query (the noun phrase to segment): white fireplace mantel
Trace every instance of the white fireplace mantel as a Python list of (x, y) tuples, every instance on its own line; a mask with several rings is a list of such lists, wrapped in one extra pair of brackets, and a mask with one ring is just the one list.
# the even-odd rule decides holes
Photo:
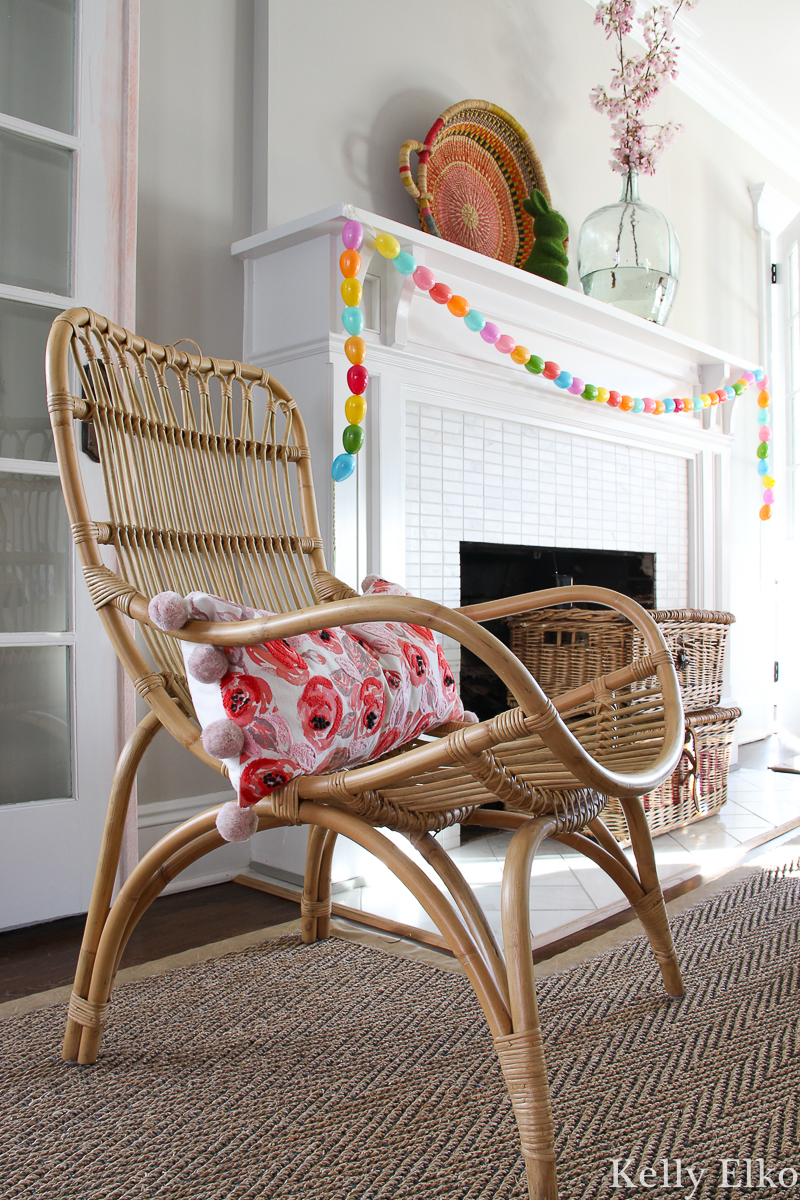
[[(337, 574), (355, 586), (367, 572), (417, 584), (414, 589), (446, 603), (455, 602), (453, 563), (438, 586), (423, 561), (441, 546), (450, 557), (458, 536), (554, 546), (564, 536), (599, 545), (608, 536), (621, 548), (633, 537), (653, 539), (653, 532), (630, 533), (631, 519), (664, 501), (659, 485), (677, 495), (675, 545), (660, 555), (662, 572), (670, 572), (673, 602), (720, 609), (728, 606), (728, 512), (732, 403), (697, 415), (633, 415), (567, 395), (503, 357), (374, 252), (373, 230), (391, 232), (415, 258), (531, 351), (591, 382), (635, 395), (663, 398), (716, 388), (754, 365), (507, 265), (368, 212), (341, 205), (237, 242), (231, 249), (245, 264), (244, 358), (273, 372), (295, 394), (309, 430), (321, 523), (329, 560)], [(368, 230), (362, 255), (369, 388), (365, 443), (352, 478), (333, 487), (328, 468), (341, 447), (347, 384), (339, 265), (341, 226), (354, 215)], [(447, 459), (448, 445), (491, 462), (501, 433), (506, 443), (525, 442), (523, 457), (493, 470), (507, 493), (499, 507), (498, 488), (481, 484), (484, 504), (497, 510), (486, 527), (468, 523), (470, 492), (483, 477), (465, 469), (461, 486), (456, 458)], [(545, 498), (557, 489), (559, 511), (533, 520), (534, 493), (524, 489), (536, 473), (527, 454), (529, 435), (539, 437), (538, 494)], [(607, 516), (584, 527), (576, 517), (586, 507)], [(463, 522), (448, 503), (450, 491), (460, 489)], [(686, 557), (685, 582), (676, 582), (675, 564)], [(552, 478), (547, 478), (547, 447), (555, 447)], [(609, 530), (623, 496), (620, 530)], [(425, 509), (443, 510), (442, 535), (434, 527), (436, 514)], [(602, 459), (603, 470), (595, 491), (592, 482)], [(476, 436), (489, 447), (482, 457)]]

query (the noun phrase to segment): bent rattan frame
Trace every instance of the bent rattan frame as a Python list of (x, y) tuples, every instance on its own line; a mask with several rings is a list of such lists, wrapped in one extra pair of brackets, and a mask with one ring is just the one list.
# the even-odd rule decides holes
[[(186, 687), (179, 641), (241, 646), (362, 621), (410, 621), (448, 635), (480, 656), (501, 678), (519, 706), (475, 726), (450, 726), (388, 758), (334, 774), (296, 779), (255, 806), (261, 830), (294, 823), (310, 826), (301, 922), (306, 943), (329, 935), (331, 862), (337, 837), (343, 834), (375, 855), (406, 885), (435, 923), (475, 988), (492, 1033), (516, 1115), (532, 1198), (557, 1198), (553, 1124), (532, 965), (528, 888), (533, 857), (545, 836), (555, 837), (587, 855), (613, 878), (642, 920), (669, 995), (683, 991), (655, 866), (651, 838), (638, 797), (658, 786), (678, 762), (684, 740), (681, 702), (670, 656), (655, 623), (631, 600), (600, 588), (554, 589), (455, 610), (415, 597), (360, 597), (326, 570), (317, 517), (307, 437), (294, 399), (263, 369), (152, 344), (86, 309), (72, 309), (55, 319), (47, 349), (48, 400), (67, 510), (79, 561), (95, 605), (124, 668), (150, 709), (124, 747), (117, 766), (64, 1040), (63, 1059), (88, 1064), (96, 1059), (114, 978), (127, 940), (148, 906), (179, 871), (221, 844), (213, 810), (197, 815), (166, 836), (143, 858), (110, 904), (131, 789), (140, 761), (161, 726), (195, 755), (224, 774), (224, 766), (204, 752)], [(567, 600), (603, 604), (625, 615), (640, 633), (647, 652), (621, 669), (550, 700), (518, 659), (479, 623)], [(471, 889), (431, 833), (458, 821), (513, 830), (502, 888), (502, 951)], [(148, 616), (148, 598), (163, 589), (211, 591), (273, 613), (234, 625), (194, 621), (172, 635), (156, 630)], [(91, 514), (83, 485), (74, 421), (93, 421), (103, 466), (108, 512)], [(635, 869), (599, 817), (608, 795), (618, 797), (630, 829)], [(438, 875), (443, 891), (378, 828), (403, 831)], [(145, 639), (147, 655), (134, 638), (131, 616)], [(507, 811), (488, 811), (480, 806), (499, 798)]]

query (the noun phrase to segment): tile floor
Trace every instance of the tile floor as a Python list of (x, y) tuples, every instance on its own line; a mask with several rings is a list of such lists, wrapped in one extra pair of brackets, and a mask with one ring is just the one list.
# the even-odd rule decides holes
[[(751, 848), (767, 840), (772, 832), (789, 823), (800, 825), (800, 775), (774, 773), (767, 769), (765, 752), (743, 755), (744, 762), (762, 759), (756, 766), (743, 765), (729, 775), (728, 801), (719, 814), (661, 835), (654, 842), (661, 883), (665, 887), (698, 874), (705, 880), (712, 879), (737, 865)], [(533, 946), (546, 944), (627, 907), (616, 886), (601, 869), (577, 852), (548, 839), (535, 858), (530, 891)], [(500, 898), (503, 861), (512, 834), (498, 831), (469, 841), (449, 852), (479, 899), (496, 934), (501, 937)], [(379, 868), (367, 886), (340, 897), (347, 905), (432, 931), (434, 925), (414, 898), (390, 873)], [(417, 858), (419, 865), (435, 878), (421, 858)], [(407, 852), (409, 843), (397, 837)]]

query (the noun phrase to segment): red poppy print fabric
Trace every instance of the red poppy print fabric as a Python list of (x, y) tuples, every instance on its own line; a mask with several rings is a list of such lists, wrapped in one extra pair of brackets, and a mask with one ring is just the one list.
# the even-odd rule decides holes
[[(188, 681), (197, 716), (204, 729), (225, 719), (240, 729), (244, 744), (238, 758), (225, 759), (241, 806), (249, 807), (296, 776), (331, 772), (363, 763), (444, 723), (465, 719), (454, 676), (435, 635), (428, 628), (399, 622), (371, 623), (328, 629), (245, 648), (223, 648), (229, 668), (220, 681), (206, 684), (192, 677), (187, 664), (195, 645), (181, 641)], [(191, 619), (237, 622), (268, 614), (197, 591), (187, 597)], [(361, 585), (365, 595), (409, 595), (399, 586), (371, 575)]]

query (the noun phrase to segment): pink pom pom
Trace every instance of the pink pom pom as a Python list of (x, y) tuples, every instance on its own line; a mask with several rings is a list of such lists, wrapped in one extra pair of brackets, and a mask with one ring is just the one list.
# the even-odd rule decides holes
[(772, 434), (770, 427), (766, 425), (759, 427), (758, 434), (759, 441), (764, 442), (768, 442), (771, 440)]
[(257, 815), (252, 808), (241, 808), (236, 801), (229, 801), (222, 806), (216, 818), (216, 828), (226, 842), (245, 842), (257, 831), (258, 821)]
[(187, 666), (189, 674), (194, 678), (203, 683), (212, 683), (218, 681), (228, 672), (229, 666), (228, 660), (222, 650), (214, 646), (208, 645), (202, 645), (195, 648), (189, 657)]
[(475, 724), (479, 723), (479, 718), (473, 711), (465, 710), (461, 721), (465, 724)]
[(514, 338), (506, 334), (499, 337), (494, 344), (497, 351), (504, 354), (510, 354), (514, 349), (516, 344)]
[(242, 729), (232, 721), (222, 718), (209, 724), (204, 730), (202, 736), (202, 741), (204, 748), (209, 755), (218, 759), (224, 759), (238, 757), (242, 750), (244, 742), (244, 734)]
[(189, 621), (189, 610), (187, 601), (175, 592), (165, 591), (154, 596), (151, 600), (148, 607), (148, 614), (152, 622), (159, 628), (165, 631), (172, 631), (180, 629)]

